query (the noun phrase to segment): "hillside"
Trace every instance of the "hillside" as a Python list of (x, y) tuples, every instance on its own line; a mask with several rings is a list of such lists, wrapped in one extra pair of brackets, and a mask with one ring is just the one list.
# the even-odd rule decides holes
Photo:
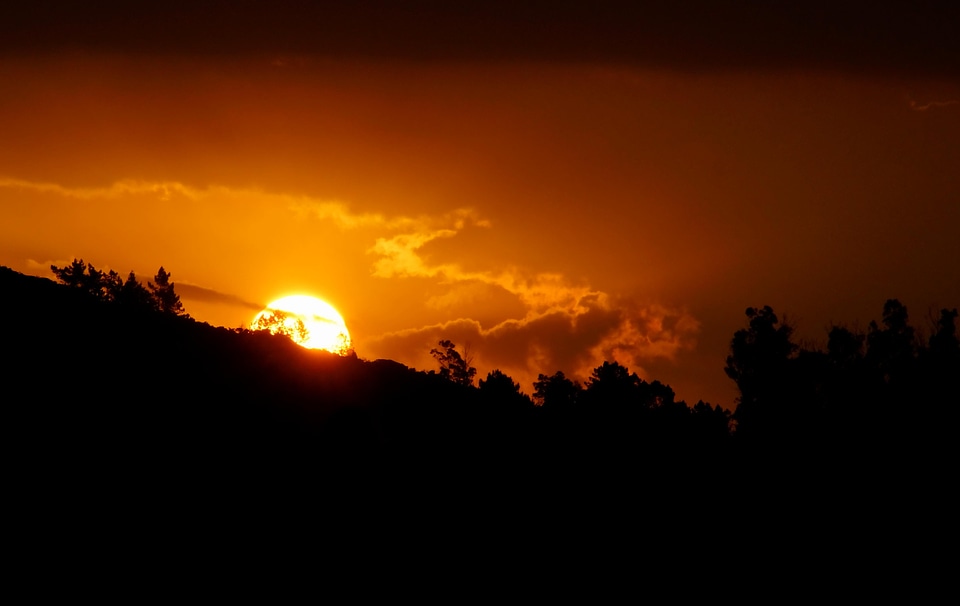
[(575, 414), (558, 406), (539, 408), (508, 388), (505, 392), (462, 385), (434, 373), (418, 372), (388, 360), (369, 361), (300, 348), (285, 337), (211, 326), (193, 320), (96, 300), (81, 291), (4, 268), (0, 270), (3, 315), (12, 319), (3, 329), (4, 391), (19, 423), (18, 437), (56, 465), (58, 461), (85, 462), (121, 473), (146, 466), (192, 476), (199, 461), (208, 463), (228, 474), (254, 462), (273, 471), (308, 467), (313, 474), (376, 476), (382, 480), (414, 476), (430, 482), (436, 478), (549, 476), (574, 472), (595, 476), (594, 465), (620, 471), (625, 461), (651, 468), (662, 451), (672, 457), (721, 446), (728, 436), (725, 416), (716, 417), (713, 431), (683, 403), (672, 404), (672, 390), (658, 383), (644, 384), (669, 401), (656, 416), (643, 406), (595, 405), (590, 414)]
[[(228, 529), (250, 521), (280, 525), (322, 519), (377, 534), (428, 532), (444, 537), (451, 527), (482, 541), (512, 528), (534, 524), (540, 537), (552, 537), (560, 529), (628, 536), (648, 536), (653, 530), (717, 541), (731, 528), (756, 530), (770, 523), (807, 541), (842, 518), (849, 532), (868, 540), (871, 528), (856, 508), (878, 506), (886, 494), (909, 494), (923, 503), (940, 503), (947, 484), (934, 481), (953, 466), (955, 452), (950, 389), (956, 389), (955, 347), (947, 350), (939, 375), (913, 372), (912, 377), (941, 377), (902, 401), (906, 388), (893, 383), (869, 400), (851, 398), (849, 407), (824, 414), (792, 382), (818, 376), (813, 352), (790, 359), (784, 379), (770, 384), (782, 400), (776, 416), (754, 418), (754, 437), (731, 435), (724, 411), (674, 401), (669, 386), (641, 381), (618, 365), (605, 363), (575, 401), (553, 392), (541, 407), (489, 377), (479, 389), (387, 360), (369, 361), (300, 348), (284, 336), (215, 327), (186, 318), (97, 300), (80, 290), (0, 268), (0, 311), (8, 320), (0, 329), (2, 395), (16, 519), (43, 520), (41, 535), (86, 531), (92, 521), (114, 533), (141, 526), (145, 519), (161, 520), (154, 533), (193, 531), (209, 524)], [(733, 348), (745, 346), (748, 330), (736, 334)], [(771, 313), (749, 309), (761, 320), (777, 322)], [(823, 507), (824, 499), (844, 506), (838, 510)]]

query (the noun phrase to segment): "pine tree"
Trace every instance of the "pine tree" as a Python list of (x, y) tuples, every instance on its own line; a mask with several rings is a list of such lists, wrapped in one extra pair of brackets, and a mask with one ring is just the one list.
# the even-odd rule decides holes
[(82, 290), (94, 297), (101, 300), (111, 300), (113, 293), (112, 289), (115, 285), (112, 280), (120, 277), (114, 272), (107, 273), (97, 269), (90, 263), (85, 264), (83, 260), (75, 258), (72, 263), (61, 268), (54, 265), (50, 266), (52, 272), (59, 282), (68, 286)]
[(122, 285), (118, 294), (115, 300), (122, 305), (132, 308), (147, 309), (156, 311), (158, 309), (156, 300), (153, 294), (137, 280), (134, 272), (130, 271), (126, 280)]
[(103, 275), (101, 281), (104, 297), (107, 301), (116, 302), (120, 299), (123, 286), (123, 281), (120, 275), (115, 270), (111, 270)]
[(86, 274), (86, 265), (82, 259), (75, 258), (72, 263), (61, 268), (54, 265), (50, 266), (52, 272), (61, 283), (71, 287), (82, 288), (85, 284)]
[(170, 280), (170, 275), (161, 265), (155, 277), (155, 282), (148, 282), (148, 287), (156, 304), (157, 309), (163, 313), (181, 316), (186, 314), (179, 297), (175, 292), (174, 285)]

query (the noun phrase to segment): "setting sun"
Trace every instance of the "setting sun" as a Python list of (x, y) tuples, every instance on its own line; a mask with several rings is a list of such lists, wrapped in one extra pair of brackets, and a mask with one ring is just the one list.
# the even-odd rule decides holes
[[(338, 349), (348, 343), (363, 357), (437, 371), (431, 351), (444, 339), (471, 348), (479, 378), (499, 369), (531, 393), (540, 375), (559, 372), (584, 385), (601, 363), (613, 361), (676, 388), (678, 398), (735, 408), (739, 392), (722, 367), (748, 304), (804, 318), (797, 335), (812, 340), (841, 317), (865, 327), (887, 298), (899, 298), (916, 315), (956, 307), (960, 298), (960, 179), (960, 37), (955, 34), (959, 2), (846, 3), (826, 15), (813, 3), (665, 3), (654, 11), (641, 2), (551, 2), (549, 11), (496, 0), (481, 3), (383, 2), (339, 3), (278, 1), (266, 3), (151, 3), (53, 3), (6, 2), (0, 27), (0, 266), (45, 279), (78, 256), (125, 281), (132, 270), (145, 287), (160, 266), (170, 269), (185, 313), (212, 326), (272, 328), (311, 348)], [(319, 295), (350, 319), (348, 333), (329, 304), (300, 315), (266, 306), (286, 295)], [(863, 24), (855, 38), (844, 34), (846, 22)]]
[(352, 346), (350, 335), (342, 317), (334, 307), (320, 299), (306, 295), (292, 295), (275, 300), (268, 304), (266, 308), (258, 313), (251, 322), (251, 328), (269, 330), (273, 333), (281, 333), (287, 335), (298, 344), (308, 349), (321, 349), (342, 355), (349, 351)]

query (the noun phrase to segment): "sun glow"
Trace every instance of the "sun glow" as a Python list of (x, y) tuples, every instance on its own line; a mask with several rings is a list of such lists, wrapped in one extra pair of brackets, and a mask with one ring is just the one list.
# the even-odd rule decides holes
[(308, 349), (321, 349), (342, 355), (347, 353), (352, 347), (350, 335), (342, 317), (333, 306), (315, 297), (304, 295), (291, 295), (274, 301), (256, 315), (250, 325), (253, 330), (268, 330), (275, 334), (280, 333), (288, 336), (298, 344)]

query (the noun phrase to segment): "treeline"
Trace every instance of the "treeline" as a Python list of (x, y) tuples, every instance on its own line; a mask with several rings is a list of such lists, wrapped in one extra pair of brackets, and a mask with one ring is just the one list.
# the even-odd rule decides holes
[[(868, 511), (899, 515), (891, 496), (944, 503), (955, 461), (959, 369), (956, 310), (943, 310), (926, 336), (910, 326), (904, 306), (889, 300), (881, 320), (862, 333), (841, 327), (831, 328), (825, 347), (798, 346), (791, 327), (768, 308), (747, 309), (747, 326), (733, 335), (726, 369), (741, 391), (734, 413), (704, 402), (687, 405), (664, 382), (644, 380), (616, 361), (603, 362), (582, 384), (559, 372), (540, 374), (529, 397), (508, 375), (496, 369), (477, 381), (470, 357), (445, 340), (433, 350), (439, 370), (424, 373), (389, 360), (372, 361), (301, 348), (283, 334), (215, 327), (163, 310), (157, 302), (131, 307), (118, 297), (117, 278), (79, 261), (55, 274), (63, 285), (0, 268), (0, 314), (12, 320), (0, 325), (0, 381), (19, 493), (41, 495), (46, 503), (61, 503), (61, 492), (93, 505), (82, 513), (94, 517), (116, 510), (97, 506), (139, 494), (145, 504), (165, 493), (188, 502), (228, 495), (218, 512), (231, 512), (237, 502), (248, 503), (256, 517), (273, 506), (304, 502), (313, 510), (344, 502), (340, 515), (363, 511), (362, 524), (378, 519), (391, 528), (446, 522), (548, 523), (548, 535), (576, 524), (592, 533), (609, 521), (603, 536), (622, 536), (626, 527), (644, 538), (651, 528), (715, 533), (718, 544), (769, 516), (805, 531), (851, 517), (830, 504), (849, 501), (848, 512)], [(162, 502), (153, 513), (169, 513)]]
[(162, 265), (152, 281), (145, 286), (138, 280), (134, 272), (130, 271), (125, 281), (114, 269), (106, 272), (97, 269), (91, 264), (75, 258), (71, 264), (61, 267), (51, 264), (50, 269), (60, 283), (87, 293), (95, 299), (123, 305), (130, 308), (147, 309), (178, 316), (187, 315), (168, 273)]
[(731, 414), (719, 406), (713, 406), (701, 400), (692, 406), (677, 398), (671, 387), (656, 380), (648, 382), (617, 362), (606, 362), (594, 369), (585, 384), (570, 379), (560, 370), (551, 375), (539, 374), (531, 398), (521, 391), (521, 386), (499, 369), (490, 372), (473, 387), (476, 369), (470, 365), (470, 357), (461, 355), (451, 340), (441, 340), (431, 352), (439, 366), (439, 376), (456, 384), (475, 390), (483, 405), (499, 411), (524, 410), (537, 414), (540, 421), (553, 432), (561, 432), (571, 438), (574, 430), (585, 435), (599, 436), (604, 448), (612, 445), (629, 447), (654, 444), (672, 448), (711, 445), (716, 446), (730, 437)]
[[(677, 400), (669, 384), (644, 380), (614, 360), (602, 363), (582, 384), (559, 372), (540, 374), (529, 397), (508, 375), (495, 370), (478, 380), (469, 355), (444, 340), (434, 350), (438, 371), (420, 372), (390, 360), (369, 360), (301, 348), (281, 334), (214, 327), (162, 309), (157, 302), (131, 307), (118, 297), (117, 278), (79, 261), (54, 273), (63, 285), (0, 268), (0, 314), (10, 320), (0, 325), (0, 385), (8, 439), (13, 520), (47, 531), (49, 540), (76, 526), (128, 538), (130, 529), (156, 525), (161, 535), (174, 527), (207, 536), (212, 521), (221, 520), (230, 537), (248, 540), (239, 530), (260, 522), (273, 532), (286, 521), (298, 538), (304, 519), (325, 529), (346, 529), (353, 545), (358, 531), (369, 528), (375, 541), (408, 531), (402, 548), (432, 534), (449, 544), (470, 529), (469, 550), (484, 540), (502, 547), (510, 536), (575, 559), (603, 552), (609, 542), (646, 547), (657, 533), (689, 555), (691, 544), (725, 549), (760, 536), (759, 557), (776, 561), (776, 546), (814, 554), (836, 536), (847, 542), (834, 551), (848, 559), (848, 545), (897, 545), (897, 538), (939, 536), (951, 511), (959, 369), (956, 310), (943, 310), (924, 336), (910, 326), (904, 305), (888, 300), (881, 320), (861, 332), (835, 326), (823, 347), (797, 345), (792, 328), (769, 308), (747, 309), (747, 325), (733, 335), (725, 369), (741, 390), (735, 411)], [(587, 538), (589, 548), (562, 551)], [(514, 554), (527, 566), (525, 547)]]
[[(522, 485), (528, 477), (552, 478), (554, 487), (624, 476), (669, 483), (680, 477), (692, 485), (720, 487), (738, 478), (766, 478), (769, 464), (816, 471), (818, 477), (842, 477), (840, 461), (884, 474), (899, 465), (914, 469), (919, 454), (954, 444), (960, 361), (955, 309), (942, 311), (927, 336), (910, 326), (904, 305), (888, 300), (881, 319), (862, 333), (834, 326), (824, 347), (799, 346), (791, 328), (768, 307), (747, 309), (747, 326), (733, 335), (725, 370), (741, 391), (734, 412), (702, 401), (688, 405), (666, 383), (645, 380), (616, 361), (603, 362), (582, 384), (559, 371), (539, 375), (529, 396), (510, 376), (496, 369), (477, 381), (470, 357), (445, 340), (432, 350), (439, 370), (422, 373), (388, 360), (371, 361), (302, 349), (282, 334), (215, 327), (189, 320), (174, 301), (173, 285), (165, 269), (146, 287), (78, 261), (53, 271), (62, 284), (0, 271), (2, 314), (19, 320), (2, 327), (6, 394), (22, 393), (26, 404), (15, 409), (44, 441), (56, 436), (50, 452), (83, 452), (95, 444), (111, 453), (122, 452), (130, 464), (165, 453), (154, 465), (187, 468), (217, 452), (242, 460), (282, 460), (286, 466), (318, 465), (327, 473), (358, 473), (381, 479), (507, 478)], [(178, 443), (175, 453), (163, 444)]]
[(802, 347), (793, 340), (794, 327), (780, 320), (770, 307), (747, 309), (748, 327), (735, 332), (724, 371), (736, 383), (741, 393), (733, 416), (736, 438), (758, 446), (786, 448), (809, 447), (840, 447), (888, 450), (921, 444), (925, 447), (937, 446), (954, 433), (960, 397), (960, 341), (957, 334), (957, 309), (941, 309), (926, 339), (909, 323), (907, 308), (894, 298), (885, 302), (881, 322), (872, 321), (864, 333), (837, 325), (828, 330), (826, 347)]
[[(960, 341), (957, 334), (958, 309), (941, 309), (925, 338), (910, 324), (906, 307), (893, 298), (884, 304), (881, 322), (872, 321), (864, 333), (839, 325), (829, 329), (825, 347), (801, 346), (794, 341), (794, 326), (781, 321), (770, 306), (746, 309), (748, 326), (734, 333), (724, 370), (740, 391), (733, 413), (701, 401), (692, 406), (677, 400), (671, 387), (658, 381), (647, 382), (615, 361), (597, 367), (583, 386), (560, 372), (539, 375), (531, 398), (522, 393), (518, 384), (497, 369), (479, 381), (478, 391), (486, 400), (540, 409), (545, 417), (566, 422), (581, 429), (605, 425), (603, 435), (625, 441), (638, 440), (662, 444), (717, 445), (731, 438), (745, 448), (807, 453), (817, 449), (886, 449), (924, 443), (925, 447), (941, 443), (954, 431), (960, 399)], [(476, 370), (446, 339), (432, 352), (440, 367), (440, 377), (471, 387)]]
[[(595, 449), (677, 448), (712, 449), (731, 442), (747, 447), (799, 452), (817, 448), (885, 448), (893, 444), (942, 441), (945, 428), (952, 427), (960, 397), (960, 341), (957, 334), (957, 309), (942, 309), (924, 337), (910, 323), (906, 307), (893, 298), (884, 304), (882, 318), (861, 332), (837, 325), (828, 331), (825, 347), (801, 346), (794, 341), (794, 327), (780, 319), (771, 307), (747, 308), (747, 326), (734, 334), (724, 370), (740, 389), (734, 412), (700, 401), (692, 405), (677, 399), (671, 387), (656, 380), (646, 381), (614, 360), (599, 365), (582, 385), (561, 372), (539, 374), (529, 397), (510, 376), (497, 369), (475, 383), (476, 372), (469, 355), (460, 353), (453, 342), (442, 339), (431, 352), (439, 368), (426, 374), (456, 387), (452, 392), (434, 383), (400, 386), (399, 398), (428, 434), (450, 431), (442, 426), (451, 419), (451, 410), (461, 410), (459, 429), (483, 425), (488, 436), (509, 434), (515, 442), (588, 443)], [(145, 287), (131, 271), (125, 281), (114, 271), (104, 272), (76, 258), (71, 265), (50, 268), (60, 283), (86, 293), (94, 300), (176, 316), (187, 315), (163, 266)], [(326, 408), (335, 409), (340, 401), (355, 409), (378, 410), (381, 402), (366, 402), (362, 385), (339, 382), (336, 392), (324, 394)], [(275, 373), (256, 379), (262, 383), (256, 391), (268, 398), (271, 390), (307, 404), (319, 396), (308, 389), (292, 394), (289, 384), (271, 387)], [(413, 412), (422, 402), (438, 403), (438, 393), (455, 401)], [(236, 335), (252, 337), (250, 330), (237, 329)], [(262, 338), (256, 347), (273, 347)], [(386, 416), (399, 420), (395, 410)]]

